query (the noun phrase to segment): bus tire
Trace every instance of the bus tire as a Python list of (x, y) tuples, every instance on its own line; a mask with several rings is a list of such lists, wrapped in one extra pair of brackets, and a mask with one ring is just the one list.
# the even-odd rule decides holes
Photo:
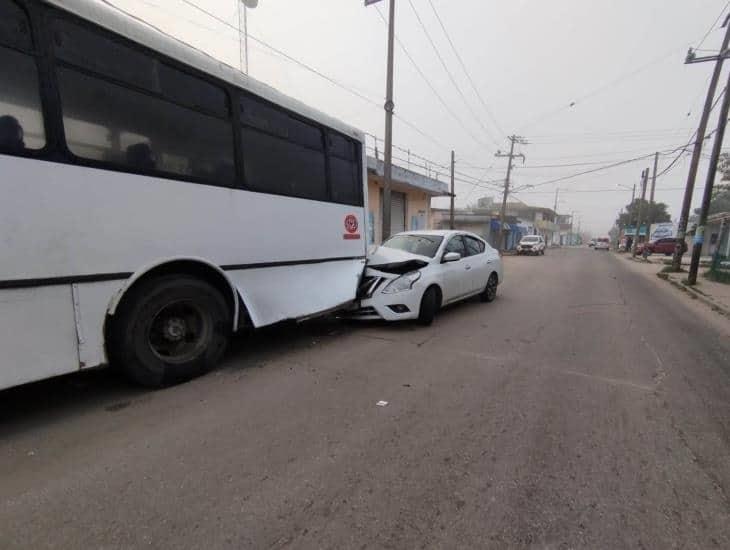
[(211, 370), (224, 355), (231, 334), (232, 316), (230, 307), (217, 289), (203, 280), (188, 275), (167, 275), (144, 281), (132, 288), (120, 305), (113, 319), (110, 337), (110, 356), (112, 363), (134, 382), (147, 387), (158, 388), (189, 380)]

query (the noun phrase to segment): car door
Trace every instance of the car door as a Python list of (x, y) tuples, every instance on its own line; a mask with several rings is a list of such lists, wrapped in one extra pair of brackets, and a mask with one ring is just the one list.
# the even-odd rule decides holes
[(450, 302), (468, 294), (471, 267), (467, 261), (468, 257), (464, 242), (461, 235), (453, 235), (446, 244), (442, 256), (451, 252), (456, 252), (461, 255), (461, 259), (457, 261), (442, 263), (440, 264), (442, 275), (443, 288), (442, 289), (444, 303)]
[(485, 244), (478, 239), (468, 235), (463, 236), (468, 257), (469, 267), (467, 271), (469, 274), (469, 293), (474, 293), (484, 290), (489, 276), (489, 259), (485, 251)]

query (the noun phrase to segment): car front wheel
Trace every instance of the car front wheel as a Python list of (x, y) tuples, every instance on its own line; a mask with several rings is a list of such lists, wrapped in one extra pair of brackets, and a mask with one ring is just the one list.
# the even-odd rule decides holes
[(438, 299), (438, 291), (436, 287), (432, 286), (425, 291), (422, 298), (419, 310), (418, 323), (425, 326), (431, 325), (439, 306)]

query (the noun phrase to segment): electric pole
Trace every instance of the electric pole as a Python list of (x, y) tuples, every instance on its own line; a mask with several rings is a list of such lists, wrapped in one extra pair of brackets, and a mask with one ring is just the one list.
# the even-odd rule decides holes
[[(386, 240), (391, 234), (391, 205), (392, 165), (392, 132), (394, 105), (393, 98), (394, 61), (395, 9), (395, 0), (389, 0), (388, 41), (387, 50), (386, 100), (384, 105), (385, 115), (384, 167), (383, 200), (382, 241)], [(377, 3), (382, 0), (365, 0), (365, 6)]]
[(455, 170), (455, 154), (453, 150), (451, 152), (451, 163), (450, 165), (451, 169), (450, 173), (451, 179), (451, 186), (450, 209), (450, 229), (453, 230), (455, 229), (454, 214), (455, 192), (455, 180), (454, 176)]
[(645, 201), (648, 179), (649, 169), (647, 168), (643, 170), (641, 175), (642, 179), (642, 190), (641, 197), (638, 209), (637, 221), (635, 237), (634, 242), (632, 248), (632, 257), (636, 257), (636, 250), (638, 243), (642, 221), (643, 209), (643, 205)]
[(652, 177), (651, 188), (649, 203), (648, 228), (647, 241), (650, 236), (651, 228), (655, 221), (655, 213), (654, 202), (656, 181), (658, 165), (658, 159), (659, 153), (655, 152), (654, 161)]
[(721, 71), (724, 59), (727, 54), (728, 44), (730, 44), (730, 28), (727, 17), (723, 25), (726, 30), (719, 56), (713, 56), (697, 57), (691, 49), (688, 53), (685, 63), (689, 64), (715, 60), (715, 66), (708, 89), (702, 115), (698, 127), (682, 205), (677, 234), (677, 242), (672, 263), (672, 268), (675, 272), (680, 270), (683, 251), (682, 242), (685, 238), (697, 171), (710, 113)]
[(515, 143), (523, 144), (527, 144), (527, 142), (522, 136), (513, 135), (508, 137), (510, 144), (510, 150), (509, 154), (505, 154), (498, 151), (494, 156), (499, 158), (506, 157), (508, 158), (508, 165), (504, 188), (500, 219), (500, 225), (501, 243), (500, 247), (503, 251), (506, 250), (506, 244), (507, 230), (505, 229), (506, 209), (508, 194), (509, 196), (510, 179), (513, 161), (514, 157), (521, 157), (525, 162), (525, 156), (522, 154), (515, 154), (514, 149)]
[[(556, 188), (555, 199), (554, 205), (555, 223), (557, 226), (557, 211), (559, 192), (559, 188)], [(552, 241), (554, 244), (554, 236), (555, 236), (553, 231)], [(558, 237), (559, 235), (559, 230), (558, 232)]]
[[(704, 232), (712, 196), (713, 187), (727, 123), (728, 114), (730, 110), (730, 88), (727, 88), (722, 102), (718, 125), (714, 140), (713, 147), (706, 179), (698, 224), (693, 244), (692, 254), (688, 278), (688, 284), (692, 285), (696, 284), (702, 247), (704, 240)], [(730, 75), (728, 78), (728, 86), (730, 86)]]

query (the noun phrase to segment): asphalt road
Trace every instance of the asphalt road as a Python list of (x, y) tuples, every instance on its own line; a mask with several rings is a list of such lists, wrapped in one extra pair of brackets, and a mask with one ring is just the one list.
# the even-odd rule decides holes
[(327, 321), (271, 329), (238, 341), (222, 368), (192, 383), (157, 392), (134, 390), (104, 370), (71, 376), (0, 393), (0, 548), (506, 548), (730, 548), (730, 339), (687, 306), (670, 285), (636, 274), (624, 258), (587, 249), (549, 251), (545, 257), (506, 258), (507, 280), (494, 304), (468, 303), (444, 310), (432, 326), (339, 323)]

